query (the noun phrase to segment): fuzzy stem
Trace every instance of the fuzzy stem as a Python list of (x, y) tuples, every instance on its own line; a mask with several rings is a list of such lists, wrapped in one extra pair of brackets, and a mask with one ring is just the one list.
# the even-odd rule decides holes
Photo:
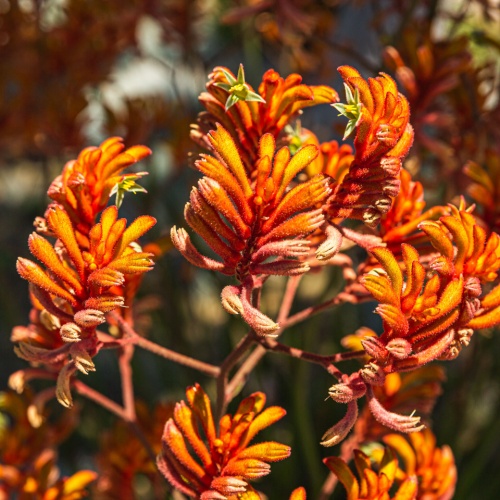
[(130, 421), (136, 422), (135, 400), (134, 393), (134, 389), (132, 377), (132, 369), (130, 364), (134, 351), (134, 346), (130, 344), (123, 346), (119, 354), (119, 368), (121, 380), (123, 405)]
[(334, 363), (363, 357), (367, 353), (363, 350), (340, 353), (328, 356), (320, 355), (285, 345), (273, 339), (267, 338), (259, 339), (259, 341), (266, 349), (274, 352), (278, 352), (286, 354), (292, 357), (302, 359), (323, 366), (330, 372), (332, 371), (331, 365)]
[[(254, 351), (247, 357), (231, 380), (227, 385), (226, 392), (226, 398), (228, 404), (246, 381), (249, 375), (265, 354), (267, 349), (259, 344)], [(284, 325), (291, 309), (302, 275), (292, 276), (288, 279), (277, 320), (279, 325)], [(279, 335), (283, 332), (286, 326), (282, 326), (277, 333)]]
[(226, 410), (227, 405), (232, 398), (232, 393), (227, 394), (228, 375), (230, 371), (245, 354), (248, 350), (257, 340), (257, 336), (253, 330), (250, 330), (240, 341), (230, 354), (226, 357), (220, 367), (220, 373), (217, 378), (217, 396), (216, 421), (218, 421), (223, 415)]
[(217, 366), (209, 364), (181, 354), (159, 345), (138, 335), (132, 327), (121, 318), (118, 314), (110, 313), (113, 318), (117, 321), (125, 334), (129, 342), (166, 359), (168, 359), (174, 362), (194, 369), (212, 377), (217, 377), (220, 372), (220, 368)]
[(358, 296), (345, 292), (341, 292), (333, 298), (318, 305), (309, 307), (287, 318), (282, 324), (282, 329), (287, 328), (305, 320), (333, 306), (345, 303), (359, 303), (360, 301)]

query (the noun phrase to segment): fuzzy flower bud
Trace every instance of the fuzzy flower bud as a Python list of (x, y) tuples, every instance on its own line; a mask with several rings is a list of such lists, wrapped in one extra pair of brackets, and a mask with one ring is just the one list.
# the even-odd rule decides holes
[(357, 420), (358, 414), (358, 407), (356, 401), (351, 401), (348, 405), (346, 414), (340, 421), (325, 432), (320, 443), (322, 446), (329, 447), (336, 445), (344, 439), (350, 431)]
[(360, 374), (363, 379), (366, 383), (370, 385), (381, 386), (385, 383), (385, 373), (382, 367), (373, 362), (367, 364), (360, 370)]
[(89, 371), (95, 371), (95, 366), (88, 352), (77, 345), (71, 347), (70, 353), (72, 357), (74, 365), (79, 371), (86, 375), (87, 375)]
[(97, 326), (105, 322), (105, 314), (99, 310), (93, 309), (83, 309), (75, 314), (74, 317), (75, 322), (82, 327), (87, 328), (92, 328)]
[(71, 364), (68, 364), (63, 367), (59, 373), (56, 386), (56, 397), (59, 403), (66, 408), (69, 408), (73, 406), (73, 402), (70, 389), (71, 376), (73, 371), (73, 368)]
[(222, 291), (221, 296), (221, 302), (223, 307), (229, 314), (233, 314), (235, 315), (243, 313), (243, 307), (239, 294), (240, 296), (241, 291), (239, 287), (229, 285), (225, 287)]
[(360, 341), (362, 345), (367, 354), (377, 360), (381, 361), (387, 358), (387, 349), (377, 337), (371, 336), (367, 336)]
[(40, 314), (39, 319), (40, 317), (40, 321), (45, 327), (46, 328), (51, 331), (57, 330), (61, 327), (60, 321), (58, 317), (50, 313), (45, 309), (43, 309)]
[(338, 253), (342, 244), (343, 238), (341, 232), (334, 226), (328, 225), (325, 230), (326, 238), (324, 242), (319, 246), (316, 252), (316, 258), (319, 260), (328, 260)]
[(392, 356), (398, 359), (406, 359), (410, 355), (412, 351), (412, 347), (410, 343), (406, 340), (402, 338), (394, 338), (389, 341), (385, 346)]
[(354, 374), (355, 378), (351, 379), (350, 381), (332, 385), (329, 390), (329, 396), (335, 401), (339, 403), (348, 403), (363, 396), (366, 390), (366, 386), (362, 379), (357, 375), (359, 374)]
[(81, 328), (77, 324), (70, 322), (63, 325), (60, 330), (60, 336), (64, 342), (78, 342), (82, 339), (80, 338)]

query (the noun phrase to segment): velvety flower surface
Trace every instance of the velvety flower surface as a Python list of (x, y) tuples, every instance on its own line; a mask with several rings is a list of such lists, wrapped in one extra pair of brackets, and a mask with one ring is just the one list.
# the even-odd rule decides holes
[(300, 113), (304, 108), (324, 103), (330, 104), (338, 101), (338, 94), (330, 86), (310, 86), (302, 83), (302, 77), (294, 73), (283, 79), (275, 70), (268, 70), (264, 75), (256, 93), (250, 85), (246, 84), (248, 91), (258, 95), (262, 100), (246, 100), (243, 95), (233, 106), (226, 110), (226, 103), (231, 90), (230, 79), (236, 79), (229, 69), (217, 66), (210, 75), (210, 79), (206, 86), (207, 92), (201, 94), (200, 101), (207, 111), (200, 114), (198, 121), (199, 127), (194, 127), (191, 136), (205, 147), (209, 146), (207, 134), (219, 123), (229, 132), (241, 153), (244, 168), (250, 173), (254, 172), (258, 155), (260, 138), (268, 132), (276, 139), (293, 117)]
[(309, 270), (308, 264), (299, 258), (308, 255), (310, 243), (305, 237), (323, 224), (324, 217), (320, 206), (329, 193), (328, 178), (320, 174), (307, 181), (294, 186), (292, 182), (296, 175), (306, 168), (318, 155), (318, 148), (312, 144), (304, 147), (291, 156), (288, 146), (276, 150), (275, 138), (269, 133), (262, 136), (258, 145), (258, 156), (254, 166), (254, 176), (250, 177), (244, 167), (242, 156), (230, 133), (219, 125), (217, 129), (208, 135), (215, 156), (204, 155), (196, 163), (197, 168), (205, 175), (191, 193), (190, 201), (185, 208), (185, 218), (192, 229), (198, 233), (219, 257), (219, 261), (203, 255), (195, 248), (185, 230), (173, 228), (171, 234), (174, 245), (192, 264), (236, 277), (242, 284), (238, 287), (226, 287), (222, 297), (224, 306), (229, 312), (240, 313), (251, 327), (261, 334), (271, 333), (278, 328), (276, 324), (252, 307), (250, 294), (260, 276), (301, 274)]
[[(382, 439), (387, 446), (383, 451), (379, 448), (373, 448), (370, 456), (359, 450), (354, 450), (354, 461), (359, 479), (342, 459), (337, 457), (328, 457), (323, 461), (337, 477), (346, 489), (348, 500), (448, 500), (453, 497), (457, 476), (453, 454), (448, 446), (436, 448), (436, 440), (430, 429), (420, 432), (410, 434), (408, 439), (399, 434), (389, 434)], [(398, 456), (402, 458), (403, 466), (399, 463)]]
[(190, 497), (204, 499), (228, 499), (235, 500), (241, 498), (255, 500), (259, 497), (248, 483), (270, 473), (269, 463), (286, 459), (290, 454), (290, 447), (276, 442), (266, 442), (249, 445), (257, 433), (282, 418), (286, 412), (281, 407), (270, 407), (265, 409), (265, 395), (260, 392), (253, 394), (242, 401), (234, 415), (227, 414), (222, 417), (217, 428), (214, 421), (209, 398), (198, 384), (186, 390), (187, 404), (183, 401), (176, 404), (173, 417), (166, 423), (162, 439), (163, 447), (157, 461), (159, 469), (174, 487)]
[[(31, 234), (28, 241), (30, 251), (39, 263), (20, 257), (17, 262), (17, 269), (20, 275), (29, 282), (33, 307), (31, 326), (14, 328), (12, 339), (19, 343), (15, 353), (33, 363), (42, 363), (60, 371), (57, 387), (57, 397), (63, 405), (70, 407), (69, 380), (76, 369), (85, 374), (95, 370), (92, 358), (100, 348), (95, 327), (105, 322), (106, 313), (130, 304), (138, 285), (138, 277), (153, 268), (152, 254), (142, 251), (137, 241), (143, 235), (157, 222), (152, 216), (140, 216), (127, 226), (126, 218), (118, 218), (118, 208), (114, 205), (104, 209), (111, 192), (124, 178), (120, 171), (150, 153), (148, 148), (137, 146), (123, 152), (124, 146), (119, 138), (111, 138), (98, 148), (89, 148), (80, 154), (78, 159), (66, 164), (63, 173), (51, 186), (48, 194), (56, 201), (49, 206), (44, 218), (37, 221), (39, 232)], [(54, 244), (46, 238), (55, 238)]]
[(349, 118), (349, 128), (356, 131), (354, 142), (355, 150), (354, 158), (347, 173), (335, 187), (328, 200), (327, 211), (330, 218), (351, 218), (360, 219), (370, 226), (377, 225), (381, 216), (389, 210), (392, 199), (399, 193), (399, 173), (402, 160), (407, 153), (413, 141), (413, 130), (409, 122), (410, 110), (406, 98), (400, 94), (394, 81), (386, 74), (364, 80), (356, 69), (348, 66), (343, 66), (338, 69), (346, 84), (347, 104), (333, 105)]

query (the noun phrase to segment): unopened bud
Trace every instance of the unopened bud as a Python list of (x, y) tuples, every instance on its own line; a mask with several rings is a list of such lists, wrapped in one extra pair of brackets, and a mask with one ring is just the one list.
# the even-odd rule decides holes
[(373, 208), (369, 207), (363, 214), (363, 219), (364, 223), (370, 227), (375, 227), (379, 222), (381, 218), (381, 213)]
[(330, 397), (335, 401), (339, 403), (348, 403), (363, 396), (366, 390), (366, 387), (362, 379), (358, 379), (347, 383), (341, 383), (332, 385), (328, 392)]
[(375, 201), (374, 205), (383, 213), (385, 213), (390, 209), (392, 204), (392, 200), (391, 199), (387, 197), (388, 198), (381, 198)]
[(319, 260), (328, 260), (338, 253), (342, 244), (343, 238), (341, 233), (335, 226), (328, 225), (325, 230), (326, 238), (324, 242), (319, 246), (316, 252), (316, 258)]
[(60, 372), (57, 380), (56, 389), (56, 397), (59, 403), (66, 408), (69, 408), (73, 406), (73, 402), (70, 389), (70, 384), (73, 367), (69, 364), (63, 367)]
[(326, 447), (331, 447), (339, 443), (345, 438), (352, 428), (357, 420), (358, 412), (357, 401), (353, 401), (348, 404), (346, 415), (336, 424), (327, 430), (322, 437), (320, 444)]
[(77, 342), (81, 340), (80, 336), (81, 330), (79, 326), (74, 323), (70, 322), (63, 325), (60, 330), (60, 335), (63, 341), (69, 343), (73, 342)]
[(221, 296), (221, 302), (223, 307), (229, 314), (233, 314), (235, 315), (243, 313), (243, 307), (239, 294), (240, 296), (241, 291), (238, 287), (230, 285), (225, 287), (222, 291)]
[(368, 363), (360, 370), (360, 374), (363, 379), (367, 384), (377, 386), (381, 386), (384, 384), (386, 375), (382, 367), (381, 367), (375, 363)]
[(110, 295), (100, 295), (102, 296), (89, 298), (85, 303), (85, 307), (89, 309), (97, 309), (103, 312), (109, 312), (117, 308), (124, 307), (124, 298), (120, 296)]
[[(234, 495), (247, 491), (248, 486), (247, 482), (237, 477), (225, 476), (221, 476), (223, 477), (218, 477), (212, 480), (210, 487), (222, 493), (227, 496)], [(218, 497), (212, 497), (214, 498), (218, 498)], [(207, 497), (208, 498), (213, 498), (211, 497)]]
[(75, 314), (74, 317), (75, 322), (82, 327), (87, 328), (92, 328), (97, 326), (105, 322), (105, 314), (101, 311), (94, 309), (83, 309)]
[(45, 309), (43, 309), (40, 314), (39, 317), (40, 321), (44, 327), (51, 331), (59, 329), (61, 325), (60, 326), (60, 321), (58, 317), (50, 313)]
[(468, 277), (465, 282), (464, 286), (464, 290), (466, 290), (469, 296), (478, 297), (482, 294), (482, 289), (481, 284), (479, 278), (475, 277)]
[(362, 345), (367, 354), (377, 360), (383, 360), (387, 358), (387, 351), (384, 345), (380, 341), (377, 337), (371, 336), (367, 336), (360, 341)]
[(81, 372), (87, 376), (89, 371), (96, 371), (95, 366), (88, 352), (77, 345), (71, 347), (70, 353), (75, 367)]
[(405, 359), (411, 354), (412, 350), (412, 345), (406, 340), (402, 338), (394, 338), (389, 341), (386, 345), (386, 349), (390, 352), (392, 356), (398, 359)]
[(24, 390), (26, 382), (26, 379), (24, 370), (18, 370), (9, 376), (8, 382), (8, 386), (13, 390), (19, 394), (21, 394)]
[(464, 329), (459, 329), (457, 332), (456, 337), (461, 345), (465, 347), (469, 345), (471, 338), (474, 333), (474, 330), (469, 328), (462, 328)]

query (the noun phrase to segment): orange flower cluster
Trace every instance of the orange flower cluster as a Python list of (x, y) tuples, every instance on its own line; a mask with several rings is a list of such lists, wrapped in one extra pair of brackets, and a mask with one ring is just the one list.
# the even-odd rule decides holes
[(202, 255), (196, 250), (185, 230), (173, 228), (171, 234), (174, 245), (193, 265), (236, 276), (242, 285), (228, 287), (222, 292), (223, 305), (229, 312), (242, 314), (246, 322), (260, 334), (272, 334), (279, 326), (254, 308), (251, 302), (251, 293), (256, 284), (256, 277), (271, 275), (290, 275), (303, 273), (309, 270), (309, 266), (298, 258), (306, 256), (309, 251), (309, 242), (305, 237), (323, 224), (324, 219), (321, 207), (329, 192), (328, 179), (321, 174), (292, 188), (291, 183), (295, 176), (304, 169), (316, 158), (318, 151), (314, 145), (304, 146), (292, 157), (287, 146), (276, 151), (275, 139), (271, 133), (263, 135), (258, 146), (258, 156), (254, 166), (255, 178), (251, 179), (245, 170), (242, 157), (231, 135), (221, 125), (208, 136), (216, 158), (205, 154), (195, 165), (205, 176), (191, 192), (190, 202), (185, 207), (185, 217), (187, 222), (221, 258), (221, 262)]
[(413, 130), (409, 122), (410, 109), (407, 100), (399, 93), (395, 83), (389, 75), (382, 74), (378, 77), (364, 80), (354, 68), (342, 65), (339, 70), (353, 99), (345, 105), (335, 106), (352, 121), (352, 127), (356, 126), (356, 135), (354, 141), (355, 155), (347, 173), (340, 183), (336, 184), (327, 204), (327, 212), (330, 218), (351, 218), (360, 219), (370, 226), (376, 226), (382, 215), (390, 209), (392, 198), (396, 197), (400, 189), (399, 176), (402, 160), (407, 153), (413, 141)]
[(11, 392), (0, 393), (0, 440), (0, 498), (17, 498), (21, 500), (29, 500), (35, 498), (42, 500), (77, 500), (86, 496), (86, 487), (98, 477), (94, 471), (82, 470), (69, 477), (59, 477), (55, 448), (73, 428), (76, 423), (74, 412), (67, 414), (63, 420), (49, 424), (44, 414), (38, 415), (36, 408), (36, 397), (32, 398), (28, 390), (22, 396)]
[[(233, 416), (226, 414), (220, 419), (218, 431), (215, 426), (209, 399), (200, 386), (196, 384), (186, 390), (187, 404), (183, 401), (176, 404), (173, 417), (167, 421), (162, 438), (163, 447), (157, 461), (159, 469), (174, 487), (190, 497), (206, 500), (216, 498), (258, 500), (260, 497), (247, 482), (264, 476), (270, 473), (270, 463), (286, 459), (290, 454), (290, 447), (276, 442), (265, 442), (249, 446), (250, 441), (263, 429), (278, 421), (287, 413), (281, 407), (270, 407), (264, 410), (266, 399), (264, 393), (258, 392), (244, 399)], [(207, 443), (199, 436), (198, 425), (203, 429)], [(305, 493), (301, 489), (295, 493), (297, 498), (305, 498)], [(188, 449), (188, 445), (195, 455), (196, 460)]]
[[(336, 457), (329, 457), (323, 460), (328, 467), (339, 479), (347, 491), (347, 500), (414, 500), (418, 499), (441, 500), (447, 500), (452, 498), (455, 488), (457, 474), (453, 455), (449, 447), (437, 448), (435, 438), (431, 431), (427, 430), (409, 435), (410, 442), (399, 434), (392, 434), (385, 436), (383, 440), (388, 446), (383, 451), (378, 448), (374, 449), (370, 457), (358, 449), (354, 451), (354, 460), (359, 476), (359, 481), (343, 460)], [(404, 470), (398, 467), (397, 453), (402, 458), (405, 466)]]
[[(136, 241), (157, 222), (151, 216), (140, 216), (128, 228), (126, 219), (119, 219), (117, 206), (111, 206), (103, 210), (114, 187), (123, 185), (124, 180), (138, 177), (133, 174), (121, 174), (121, 171), (149, 153), (147, 148), (140, 146), (123, 151), (124, 147), (119, 138), (106, 140), (99, 148), (88, 148), (82, 152), (77, 160), (69, 162), (49, 190), (49, 195), (56, 201), (50, 205), (43, 219), (37, 219), (40, 232), (57, 239), (54, 245), (40, 234), (34, 233), (29, 238), (30, 251), (45, 267), (25, 258), (19, 258), (17, 264), (18, 273), (30, 283), (34, 308), (39, 312), (34, 314), (35, 323), (25, 331), (15, 330), (14, 340), (21, 340), (16, 351), (19, 356), (31, 362), (51, 365), (60, 370), (57, 394), (58, 399), (65, 407), (72, 404), (69, 388), (69, 377), (77, 369), (86, 374), (95, 369), (92, 359), (100, 347), (95, 328), (104, 322), (106, 313), (125, 305), (125, 297), (132, 298), (127, 291), (127, 278), (143, 274), (152, 268), (151, 254), (142, 252)], [(37, 343), (37, 337), (42, 337), (44, 343)], [(99, 223), (94, 222), (101, 211)], [(135, 290), (135, 280), (129, 278)]]
[(425, 233), (436, 252), (427, 270), (421, 262), (419, 252), (409, 244), (401, 245), (404, 273), (394, 254), (386, 247), (373, 248), (372, 253), (382, 267), (371, 271), (363, 276), (362, 283), (379, 303), (375, 311), (382, 317), (384, 330), (381, 336), (368, 335), (360, 342), (370, 358), (362, 369), (349, 376), (343, 374), (342, 381), (330, 388), (329, 395), (337, 402), (348, 403), (347, 415), (326, 433), (323, 444), (330, 446), (339, 441), (349, 432), (357, 418), (356, 400), (366, 394), (369, 408), (378, 421), (389, 428), (404, 432), (415, 432), (423, 428), (417, 415), (404, 416), (386, 410), (376, 397), (372, 386), (382, 385), (388, 373), (413, 370), (435, 359), (454, 359), (463, 347), (468, 345), (474, 329), (489, 327), (500, 323), (500, 285), (482, 296), (484, 286), (496, 279), (500, 265), (500, 237), (495, 233), (489, 233), (478, 225), (470, 212), (451, 206), (452, 214), (441, 217), (438, 222), (425, 220), (418, 228)]
[[(203, 147), (211, 147), (206, 133), (215, 129), (217, 123), (221, 124), (231, 135), (241, 153), (243, 165), (251, 177), (255, 171), (261, 137), (268, 132), (277, 140), (287, 124), (305, 108), (324, 103), (330, 104), (338, 101), (338, 93), (329, 86), (310, 86), (302, 83), (302, 77), (297, 74), (291, 74), (285, 79), (273, 70), (267, 70), (257, 91), (262, 101), (252, 100), (248, 102), (242, 94), (237, 94), (238, 90), (237, 86), (232, 86), (228, 76), (234, 79), (234, 75), (226, 68), (217, 66), (209, 76), (210, 80), (207, 84), (207, 92), (202, 93), (199, 99), (208, 112), (199, 114), (198, 125), (193, 128), (191, 137)], [(230, 94), (242, 96), (235, 105), (226, 110), (225, 105)], [(244, 83), (247, 94), (251, 92), (256, 95), (251, 86)], [(222, 87), (230, 85), (229, 91)]]
[(469, 183), (467, 187), (467, 192), (478, 206), (482, 218), (489, 228), (497, 231), (500, 227), (500, 205), (498, 201), (500, 197), (500, 153), (493, 150), (489, 150), (486, 155), (486, 159), (484, 167), (474, 162), (470, 161), (464, 166), (463, 171), (469, 179)]

